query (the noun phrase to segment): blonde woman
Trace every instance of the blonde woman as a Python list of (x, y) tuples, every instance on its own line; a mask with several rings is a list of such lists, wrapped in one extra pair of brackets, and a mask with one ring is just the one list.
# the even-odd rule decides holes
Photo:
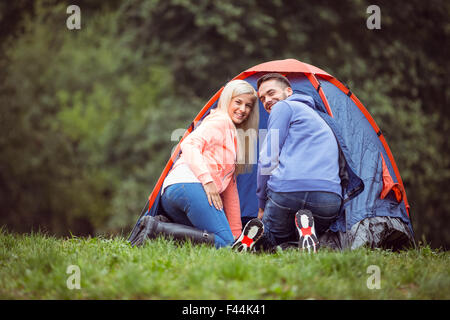
[[(235, 175), (251, 171), (251, 153), (256, 150), (256, 133), (258, 129), (259, 111), (256, 91), (250, 84), (242, 80), (232, 80), (225, 86), (219, 99), (217, 108), (213, 110), (202, 122), (181, 144), (181, 154), (166, 178), (162, 187), (161, 206), (173, 223), (162, 222), (150, 216), (144, 217), (140, 227), (145, 230), (139, 242), (143, 243), (147, 237), (151, 238), (161, 235), (170, 236), (177, 239), (190, 239), (194, 242), (214, 244), (217, 248), (231, 245), (241, 233), (242, 229), (240, 207)], [(250, 137), (247, 144), (243, 135)]]

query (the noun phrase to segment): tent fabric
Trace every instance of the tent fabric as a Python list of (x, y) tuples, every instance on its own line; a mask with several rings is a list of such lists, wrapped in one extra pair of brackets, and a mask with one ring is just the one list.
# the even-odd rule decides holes
[[(391, 152), (378, 127), (368, 112), (352, 92), (331, 75), (320, 69), (293, 59), (288, 59), (264, 63), (246, 70), (233, 79), (244, 79), (256, 88), (256, 80), (265, 73), (278, 72), (286, 76), (291, 82), (293, 91), (311, 96), (314, 101), (316, 110), (320, 114), (324, 113), (333, 118), (348, 149), (349, 159), (355, 172), (364, 182), (364, 190), (345, 205), (345, 213), (331, 227), (326, 239), (339, 243), (338, 248), (357, 248), (362, 242), (371, 247), (382, 246), (392, 233), (404, 235), (396, 239), (406, 239), (412, 244), (414, 243), (413, 230), (409, 214), (409, 207), (401, 178)], [(240, 199), (242, 220), (246, 220), (257, 216), (258, 206), (256, 195), (256, 175), (257, 163), (255, 163), (251, 172), (237, 176), (238, 191)], [(160, 204), (160, 189), (165, 177), (175, 161), (180, 151), (178, 145), (155, 186), (141, 215), (151, 215), (164, 214)], [(186, 137), (217, 104), (222, 88), (214, 95), (202, 109), (186, 132), (182, 139)], [(258, 154), (264, 131), (267, 127), (268, 115), (259, 101), (260, 120), (259, 124), (260, 134), (257, 153)], [(362, 239), (368, 239), (365, 243)]]
[(382, 158), (383, 178), (383, 188), (380, 197), (381, 199), (385, 199), (387, 195), (391, 192), (393, 192), (395, 196), (395, 198), (397, 202), (401, 202), (401, 201), (403, 197), (403, 191), (399, 183), (394, 183), (392, 178), (390, 174), (385, 161), (384, 158), (380, 152), (381, 160)]
[(326, 81), (322, 81), (321, 84), (333, 109), (336, 121), (341, 124), (342, 133), (349, 146), (353, 161), (356, 165), (357, 173), (364, 182), (365, 190), (351, 202), (346, 216), (347, 220), (347, 231), (356, 223), (366, 218), (378, 216), (385, 216), (399, 218), (408, 226), (412, 234), (413, 232), (411, 222), (407, 213), (406, 206), (404, 202), (399, 203), (390, 197), (383, 199), (379, 198), (383, 188), (383, 167), (381, 154), (385, 160), (385, 164), (392, 177), (394, 178), (392, 163), (388, 159), (386, 151), (377, 134), (365, 116), (348, 96), (334, 85)]

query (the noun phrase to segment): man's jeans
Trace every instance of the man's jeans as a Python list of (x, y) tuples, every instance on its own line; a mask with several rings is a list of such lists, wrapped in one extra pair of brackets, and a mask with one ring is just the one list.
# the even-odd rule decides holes
[(334, 193), (314, 191), (308, 192), (274, 192), (269, 190), (266, 204), (262, 221), (265, 229), (261, 244), (265, 248), (269, 248), (285, 242), (298, 240), (298, 233), (295, 226), (295, 215), (298, 210), (303, 209), (307, 209), (312, 212), (314, 219), (316, 233), (318, 237), (328, 229), (331, 224), (337, 217), (341, 207), (342, 202), (342, 198), (338, 195)]
[(165, 189), (161, 199), (162, 206), (168, 216), (176, 223), (192, 226), (198, 229), (206, 231), (215, 235), (215, 245), (217, 248), (230, 245), (235, 241), (227, 219), (223, 210), (217, 210), (214, 206), (210, 206), (205, 191), (200, 183), (178, 183), (169, 186)]

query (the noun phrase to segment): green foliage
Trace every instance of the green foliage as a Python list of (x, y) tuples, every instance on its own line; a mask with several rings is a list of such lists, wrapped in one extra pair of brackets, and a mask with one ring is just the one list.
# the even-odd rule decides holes
[[(62, 27), (60, 32), (53, 32), (61, 22), (57, 15), (65, 14), (65, 6), (61, 5), (48, 8), (37, 5), (35, 17), (25, 19), (25, 32), (6, 53), (8, 61), (5, 85), (0, 97), (4, 110), (2, 114), (2, 136), (0, 143), (2, 150), (2, 186), (3, 222), (21, 231), (42, 225), (59, 234), (66, 234), (70, 230), (78, 234), (90, 234), (103, 231), (117, 231), (121, 228), (129, 228), (134, 221), (169, 155), (174, 143), (170, 141), (170, 132), (177, 127), (186, 128), (196, 109), (182, 99), (171, 96), (174, 80), (160, 59), (143, 58), (141, 52), (127, 47), (127, 35), (118, 36), (117, 26), (118, 12), (99, 15), (92, 23), (83, 27), (83, 32), (73, 33)], [(178, 105), (185, 107), (168, 113), (167, 111)]]
[[(122, 238), (81, 238), (73, 237), (58, 239), (37, 233), (21, 236), (2, 232), (0, 236), (0, 299), (7, 299), (240, 299), (449, 299), (450, 275), (448, 267), (449, 253), (434, 251), (427, 247), (395, 253), (389, 251), (360, 249), (354, 251), (336, 252), (323, 250), (315, 255), (303, 254), (296, 250), (290, 250), (273, 254), (239, 254), (225, 248), (217, 249), (205, 246), (195, 246), (189, 243), (182, 245), (161, 239), (148, 242), (143, 248), (133, 248)], [(80, 289), (67, 289), (67, 268), (70, 264), (80, 267)], [(372, 274), (367, 271), (372, 264), (380, 268), (380, 289), (369, 289), (366, 282)]]
[(366, 25), (368, 1), (352, 0), (336, 3), (323, 0), (313, 2), (276, 0), (222, 1), (161, 0), (99, 1), (79, 1), (82, 14), (82, 30), (69, 31), (65, 25), (67, 1), (40, 0), (35, 2), (16, 1), (10, 6), (0, 5), (0, 80), (0, 103), (2, 110), (0, 117), (0, 200), (2, 207), (0, 223), (19, 231), (27, 231), (40, 225), (57, 234), (93, 234), (100, 232), (118, 232), (134, 223), (175, 144), (170, 137), (174, 129), (187, 127), (206, 100), (228, 80), (249, 67), (270, 60), (293, 58), (318, 66), (348, 84), (374, 117), (391, 147), (406, 188), (417, 239), (424, 237), (435, 247), (450, 245), (450, 236), (445, 230), (448, 225), (450, 193), (447, 184), (450, 178), (449, 141), (446, 137), (450, 127), (448, 72), (449, 3), (444, 1), (422, 2), (418, 0), (402, 3), (382, 0), (377, 3), (381, 10), (381, 30), (368, 30)]

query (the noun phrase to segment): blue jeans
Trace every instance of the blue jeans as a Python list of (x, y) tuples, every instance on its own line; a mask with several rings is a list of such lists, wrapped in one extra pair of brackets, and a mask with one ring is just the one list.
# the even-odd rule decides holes
[(268, 247), (278, 245), (285, 242), (298, 240), (298, 234), (295, 225), (295, 215), (298, 210), (303, 209), (307, 209), (312, 212), (314, 219), (316, 233), (318, 237), (328, 229), (331, 224), (338, 216), (342, 202), (342, 198), (338, 195), (334, 193), (314, 191), (306, 192), (274, 192), (269, 190), (266, 204), (262, 221), (265, 229), (261, 243), (263, 247)]
[(234, 242), (234, 238), (230, 228), (229, 223), (223, 210), (217, 210), (214, 206), (210, 206), (205, 191), (200, 183), (179, 183), (168, 186), (165, 190), (161, 198), (161, 203), (164, 210), (169, 217), (176, 223), (195, 227), (195, 228), (206, 231), (215, 235), (215, 245), (217, 248), (230, 245)]

